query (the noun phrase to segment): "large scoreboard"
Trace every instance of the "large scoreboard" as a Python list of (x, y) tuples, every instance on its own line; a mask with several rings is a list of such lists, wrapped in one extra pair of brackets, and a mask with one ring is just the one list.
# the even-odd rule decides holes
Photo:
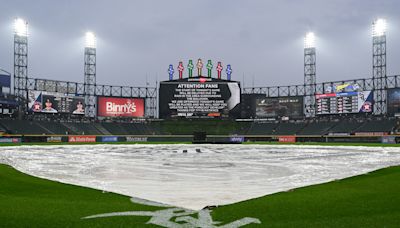
[(316, 105), (317, 110), (316, 114), (320, 115), (323, 114), (335, 114), (358, 113), (369, 113), (373, 111), (372, 106), (373, 100), (373, 96), (371, 91), (363, 91), (359, 92), (344, 92), (321, 94), (316, 94)]
[(239, 82), (212, 78), (196, 77), (192, 78), (180, 79), (175, 80), (160, 82), (159, 97), (159, 117), (162, 118), (218, 118), (236, 118), (240, 113), (240, 102), (241, 92)]
[(284, 117), (303, 117), (303, 102), (304, 98), (302, 96), (284, 97), (267, 98), (264, 94), (264, 97), (258, 97), (256, 100), (256, 118)]
[(30, 90), (28, 94), (29, 94), (29, 102), (28, 104), (30, 112), (39, 113), (48, 113), (52, 114), (57, 113), (66, 113), (76, 115), (85, 115), (85, 104), (84, 97), (55, 92), (38, 91), (34, 91)]

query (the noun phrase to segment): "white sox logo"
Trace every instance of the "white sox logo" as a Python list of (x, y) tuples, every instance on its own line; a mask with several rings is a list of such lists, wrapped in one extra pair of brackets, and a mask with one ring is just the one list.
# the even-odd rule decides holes
[(218, 226), (221, 222), (213, 221), (209, 209), (205, 209), (198, 211), (191, 210), (180, 208), (172, 207), (168, 205), (153, 202), (141, 199), (135, 198), (131, 198), (131, 202), (152, 206), (164, 207), (165, 209), (154, 211), (136, 211), (116, 212), (101, 214), (93, 215), (82, 218), (83, 219), (92, 219), (105, 217), (128, 216), (142, 216), (151, 217), (147, 224), (151, 224), (169, 228), (189, 228), (193, 227), (208, 228), (236, 228), (251, 224), (261, 224), (260, 219), (246, 217), (232, 222), (224, 225)]

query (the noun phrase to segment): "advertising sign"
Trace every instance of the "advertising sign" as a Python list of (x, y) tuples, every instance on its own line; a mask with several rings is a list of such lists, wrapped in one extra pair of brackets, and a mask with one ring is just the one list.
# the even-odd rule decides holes
[(50, 136), (52, 137), (47, 137), (47, 142), (62, 142), (62, 137), (60, 136)]
[(103, 97), (98, 97), (98, 116), (103, 117), (144, 117), (145, 111), (145, 103), (143, 98), (123, 98)]
[(245, 139), (243, 136), (231, 136), (229, 139), (230, 142), (235, 143), (243, 143)]
[(355, 113), (371, 113), (373, 110), (373, 93), (370, 91), (365, 91), (361, 92), (342, 92), (338, 93), (318, 94), (316, 95), (317, 115), (326, 114), (332, 114)]
[(193, 78), (162, 82), (160, 83), (159, 98), (159, 113), (160, 118), (180, 117), (187, 118), (204, 118), (227, 117), (237, 117), (240, 113), (240, 104), (241, 90), (238, 82), (221, 80), (210, 78), (200, 78)]
[(347, 92), (352, 92), (361, 91), (361, 88), (359, 84), (355, 83), (345, 83), (343, 84), (327, 86), (325, 89), (325, 93), (330, 93)]
[(96, 136), (68, 136), (68, 142), (73, 143), (92, 143), (96, 142)]
[(382, 136), (381, 141), (383, 144), (396, 144), (396, 136)]
[(118, 142), (118, 137), (116, 136), (103, 136), (102, 138), (101, 136), (101, 141), (104, 142)]
[(300, 96), (292, 97), (268, 98), (256, 98), (256, 117), (259, 118), (282, 117), (298, 117), (303, 116), (303, 97)]
[(147, 142), (148, 140), (148, 138), (146, 137), (137, 137), (127, 136), (126, 139), (127, 142)]
[(296, 141), (296, 136), (279, 136), (278, 139), (279, 143), (295, 143)]
[(0, 138), (0, 143), (20, 143), (21, 141), (21, 139), (19, 138)]

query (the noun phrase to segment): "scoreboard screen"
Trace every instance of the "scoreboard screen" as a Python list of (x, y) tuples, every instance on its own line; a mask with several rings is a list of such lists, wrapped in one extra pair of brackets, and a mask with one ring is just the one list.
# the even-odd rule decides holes
[(85, 115), (85, 105), (84, 98), (79, 96), (67, 95), (62, 93), (41, 91), (29, 91), (29, 107), (31, 112), (40, 113), (67, 113), (75, 115)]
[(363, 91), (361, 92), (345, 92), (322, 94), (317, 94), (316, 97), (317, 115), (325, 114), (334, 114), (357, 113), (369, 113), (373, 111), (372, 106), (373, 96), (371, 91)]
[(172, 118), (176, 117), (187, 118), (215, 118), (217, 117), (226, 118), (230, 117), (235, 118), (240, 114), (240, 100), (241, 92), (239, 82), (223, 80), (211, 78), (195, 78), (181, 79), (161, 82), (159, 92), (159, 118)]
[(282, 117), (299, 117), (303, 116), (303, 97), (299, 96), (294, 96), (292, 97), (287, 97), (265, 98), (267, 97), (261, 98), (257, 98), (256, 101), (256, 114), (255, 112), (257, 118)]

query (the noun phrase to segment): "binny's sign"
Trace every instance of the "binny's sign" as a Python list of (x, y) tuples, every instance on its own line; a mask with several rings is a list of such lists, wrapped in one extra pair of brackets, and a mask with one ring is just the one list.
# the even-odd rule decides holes
[(144, 99), (140, 98), (122, 98), (102, 97), (98, 97), (98, 116), (103, 117), (144, 117)]

